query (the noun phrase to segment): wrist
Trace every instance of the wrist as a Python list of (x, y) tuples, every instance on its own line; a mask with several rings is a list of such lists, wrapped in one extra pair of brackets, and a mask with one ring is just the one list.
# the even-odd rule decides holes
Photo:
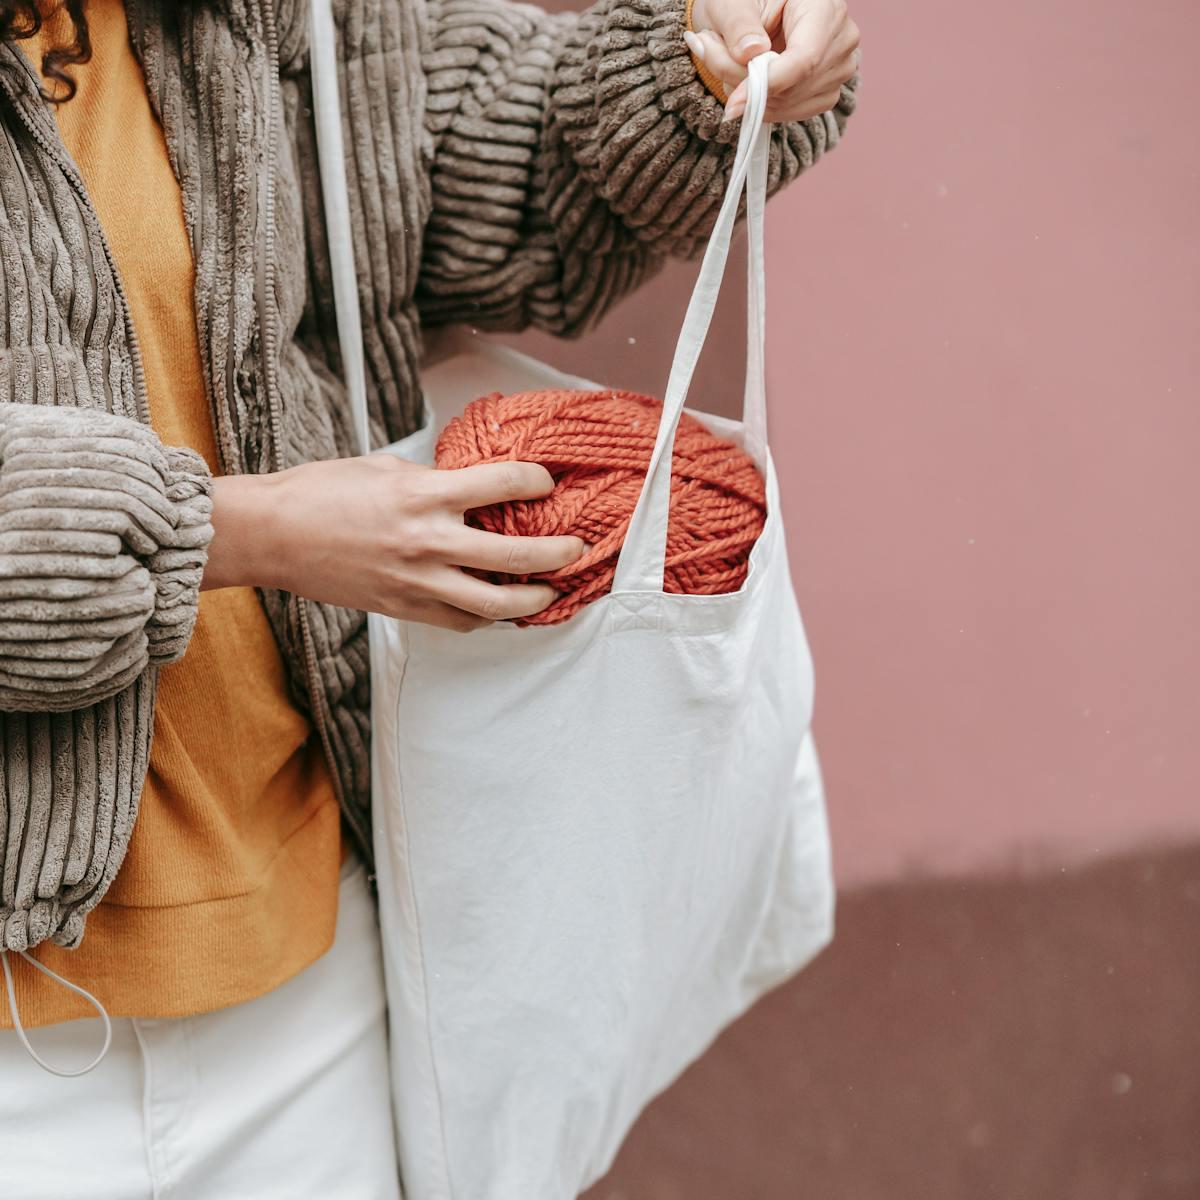
[(280, 493), (285, 490), (287, 471), (275, 474), (224, 476), (213, 481), (212, 523), (214, 532), (201, 585), (202, 590), (241, 586), (283, 587), (282, 571), (286, 557), (280, 551), (282, 541), (280, 515), (285, 510)]

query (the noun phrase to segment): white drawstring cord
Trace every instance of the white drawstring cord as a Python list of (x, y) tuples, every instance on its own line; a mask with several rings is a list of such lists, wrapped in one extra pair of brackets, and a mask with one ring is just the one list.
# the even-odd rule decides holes
[(112, 1040), (112, 1025), (110, 1017), (98, 999), (83, 988), (65, 979), (24, 951), (16, 951), (32, 966), (81, 997), (94, 1007), (104, 1024), (104, 1043), (97, 1056), (85, 1066), (72, 1070), (59, 1069), (45, 1062), (32, 1047), (20, 1018), (10, 964), (8, 960), (8, 951), (0, 950), (0, 966), (3, 970), (10, 1009), (15, 1030), (26, 1051), (39, 1066), (51, 1074), (65, 1078), (74, 1078), (88, 1073), (100, 1064), (107, 1054)]

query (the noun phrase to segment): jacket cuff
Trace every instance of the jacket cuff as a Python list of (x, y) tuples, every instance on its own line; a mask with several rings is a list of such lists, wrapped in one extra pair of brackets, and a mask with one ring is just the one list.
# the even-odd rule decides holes
[(116, 693), (152, 663), (166, 663), (182, 655), (196, 618), (200, 581), (211, 536), (211, 476), (202, 457), (190, 449), (166, 447), (149, 428), (127, 418), (90, 410), (12, 404), (0, 406), (0, 710), (61, 711), (80, 707)]
[(161, 664), (177, 660), (185, 652), (197, 618), (201, 583), (212, 534), (212, 481), (207, 465), (197, 452), (185, 447), (164, 447), (167, 471), (164, 480), (164, 495), (174, 506), (176, 522), (168, 537), (146, 561), (155, 585), (155, 611), (147, 627), (148, 649), (151, 662)]

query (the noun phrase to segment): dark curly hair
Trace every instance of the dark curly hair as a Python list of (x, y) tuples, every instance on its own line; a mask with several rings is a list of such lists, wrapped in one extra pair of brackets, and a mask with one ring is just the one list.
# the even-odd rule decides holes
[[(86, 0), (60, 0), (61, 6), (71, 18), (74, 26), (74, 40), (68, 45), (52, 47), (43, 57), (42, 74), (56, 82), (55, 95), (45, 97), (53, 103), (61, 103), (73, 98), (77, 87), (67, 71), (70, 66), (88, 62), (92, 51), (85, 13)], [(39, 0), (0, 0), (0, 43), (32, 37), (41, 30), (46, 15), (55, 10), (44, 6)]]

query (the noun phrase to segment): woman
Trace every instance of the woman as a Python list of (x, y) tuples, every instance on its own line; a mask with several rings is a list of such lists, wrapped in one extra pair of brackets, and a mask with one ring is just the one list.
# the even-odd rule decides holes
[[(434, 472), (389, 457), (355, 458), (341, 381), (311, 116), (306, 0), (75, 0), (39, 13), (33, 0), (0, 0), (0, 937), (9, 998), (0, 1004), (0, 1195), (22, 1198), (397, 1196), (387, 1085), (383, 994), (371, 900), (366, 609), (463, 630), (540, 610), (552, 598), (543, 586), (487, 584), (460, 569), (551, 570), (581, 553), (576, 538), (505, 538), (465, 527), (464, 509), (548, 492), (550, 475), (534, 463)], [(498, 0), (342, 0), (336, 4), (374, 437), (394, 441), (419, 424), (421, 328), (451, 322), (576, 334), (671, 256), (700, 249), (720, 203), (736, 137), (745, 63), (774, 40), (772, 186), (790, 180), (836, 138), (853, 107), (858, 34), (839, 0), (708, 0), (601, 0), (580, 16), (553, 16)], [(63, 1081), (35, 1066), (21, 1039), (59, 1071), (85, 1066), (103, 1032), (85, 997), (61, 981), (92, 994), (114, 1020), (112, 1051), (92, 1073)]]

